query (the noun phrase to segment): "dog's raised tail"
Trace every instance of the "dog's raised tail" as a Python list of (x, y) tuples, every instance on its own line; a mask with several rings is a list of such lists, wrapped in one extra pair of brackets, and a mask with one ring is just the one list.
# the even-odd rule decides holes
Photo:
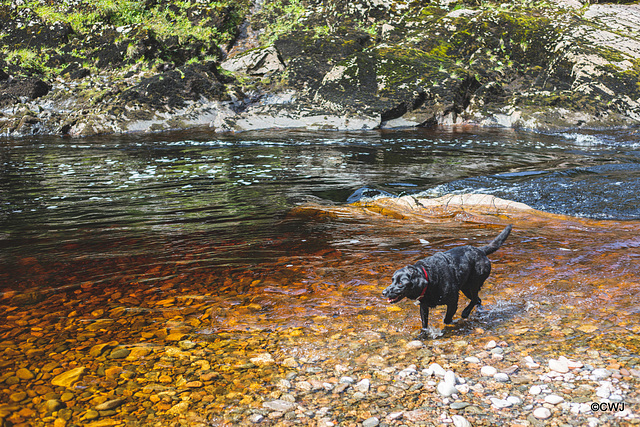
[(487, 245), (480, 248), (486, 255), (488, 255), (498, 250), (502, 245), (509, 235), (513, 225), (508, 225), (491, 243)]

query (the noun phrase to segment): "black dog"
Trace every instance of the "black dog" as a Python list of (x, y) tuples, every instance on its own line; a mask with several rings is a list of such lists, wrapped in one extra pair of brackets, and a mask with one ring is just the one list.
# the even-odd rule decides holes
[(422, 324), (422, 330), (418, 338), (428, 338), (428, 308), (440, 305), (447, 305), (444, 323), (450, 325), (457, 309), (459, 290), (471, 301), (461, 314), (462, 318), (467, 318), (474, 307), (482, 305), (478, 293), (491, 271), (491, 263), (487, 256), (499, 249), (510, 233), (512, 226), (508, 225), (490, 244), (479, 248), (468, 246), (457, 247), (446, 252), (441, 252), (398, 270), (393, 275), (392, 284), (383, 291), (383, 296), (388, 298), (389, 303), (397, 303), (405, 297), (419, 301)]

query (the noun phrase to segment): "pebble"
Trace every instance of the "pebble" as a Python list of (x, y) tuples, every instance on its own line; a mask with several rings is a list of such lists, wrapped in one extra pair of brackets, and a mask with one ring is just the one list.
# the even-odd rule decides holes
[(385, 418), (385, 421), (389, 422), (398, 420), (403, 418), (404, 412), (400, 411), (396, 412), (389, 413)]
[(499, 382), (508, 382), (510, 378), (509, 377), (506, 373), (497, 373), (493, 375), (494, 380), (495, 380)]
[(368, 379), (364, 379), (362, 380), (356, 384), (354, 388), (358, 391), (362, 393), (367, 393), (369, 390), (370, 386), (370, 382)]
[(479, 358), (474, 356), (468, 356), (470, 357), (466, 357), (465, 360), (466, 362), (479, 364), (481, 362)]
[(548, 363), (551, 370), (560, 373), (566, 373), (569, 371), (568, 360), (562, 357), (557, 360), (553, 359), (550, 359)]
[(471, 423), (464, 417), (459, 415), (452, 415), (451, 418), (454, 426), (457, 427), (471, 427)]
[(132, 351), (128, 349), (123, 347), (119, 347), (112, 350), (108, 357), (110, 359), (123, 359), (129, 356), (131, 352)]
[(349, 385), (355, 383), (355, 379), (351, 377), (347, 376), (342, 376), (339, 381), (340, 383), (349, 384)]
[(264, 416), (260, 414), (253, 414), (247, 419), (252, 423), (257, 424), (263, 421), (264, 420)]
[(449, 370), (450, 371), (446, 371), (444, 377), (444, 382), (452, 386), (455, 386), (456, 382), (456, 377), (454, 372)]
[(551, 412), (548, 408), (542, 407), (537, 407), (533, 412), (533, 416), (537, 419), (543, 420), (547, 419), (551, 417)]
[(167, 412), (167, 414), (175, 416), (178, 415), (183, 414), (187, 411), (189, 406), (189, 402), (185, 401), (178, 403), (170, 408)]
[(413, 349), (419, 349), (424, 347), (424, 343), (423, 342), (418, 340), (408, 342), (404, 347), (410, 350)]
[(366, 419), (362, 424), (363, 427), (375, 427), (379, 425), (379, 419), (375, 417), (371, 417), (371, 418)]
[(451, 410), (452, 409), (457, 410), (467, 408), (465, 407), (469, 406), (469, 403), (465, 402), (455, 402), (450, 405)]
[(296, 407), (295, 403), (290, 402), (283, 400), (279, 399), (277, 400), (263, 402), (262, 406), (273, 411), (282, 412), (287, 412), (292, 410)]
[(65, 372), (58, 375), (51, 380), (51, 384), (58, 386), (69, 388), (74, 383), (80, 380), (84, 374), (87, 368), (82, 367), (78, 367)]
[(506, 408), (513, 406), (513, 403), (505, 399), (494, 398), (490, 398), (490, 402), (491, 401), (493, 406), (499, 409)]
[(491, 377), (492, 377), (497, 373), (497, 369), (491, 366), (483, 366), (480, 371), (482, 376)]
[(100, 411), (102, 411), (111, 410), (120, 406), (124, 403), (124, 399), (113, 399), (115, 400), (110, 400), (96, 406), (95, 405), (95, 410)]
[(275, 361), (271, 355), (271, 354), (267, 353), (263, 353), (256, 356), (250, 359), (251, 363), (255, 364), (254, 365), (262, 367), (266, 366), (270, 366), (275, 364)]
[(591, 373), (591, 377), (595, 379), (596, 380), (602, 380), (612, 375), (612, 372), (609, 370), (600, 368), (598, 369), (594, 369)]
[(485, 344), (484, 349), (489, 350), (496, 348), (497, 344), (495, 340), (491, 340)]
[(506, 400), (514, 405), (519, 405), (523, 403), (523, 402), (519, 397), (515, 396), (508, 396)]
[(437, 387), (437, 391), (443, 396), (448, 397), (452, 395), (457, 393), (457, 390), (454, 385), (448, 383), (444, 381), (440, 381)]
[(16, 375), (19, 379), (24, 380), (30, 380), (36, 377), (35, 376), (30, 370), (29, 370), (25, 368), (21, 368), (16, 371)]
[(555, 405), (564, 401), (564, 400), (565, 399), (560, 396), (554, 394), (550, 394), (545, 397), (545, 402), (550, 404)]
[(442, 366), (437, 363), (432, 363), (429, 367), (428, 369), (433, 373), (433, 375), (445, 377), (444, 376), (446, 373), (446, 371)]

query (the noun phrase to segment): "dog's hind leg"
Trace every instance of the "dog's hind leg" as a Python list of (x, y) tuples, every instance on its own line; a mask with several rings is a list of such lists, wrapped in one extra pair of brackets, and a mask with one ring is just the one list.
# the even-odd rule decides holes
[(470, 299), (470, 302), (461, 314), (461, 318), (468, 318), (473, 308), (476, 306), (481, 307), (481, 300), (478, 295), (479, 290), (482, 286), (483, 282), (481, 282), (479, 286), (472, 286), (471, 289), (463, 290), (465, 296)]
[(471, 300), (471, 301), (463, 311), (461, 314), (462, 319), (463, 318), (468, 318), (472, 310), (475, 306), (481, 307), (481, 300), (479, 297), (475, 297), (477, 298)]

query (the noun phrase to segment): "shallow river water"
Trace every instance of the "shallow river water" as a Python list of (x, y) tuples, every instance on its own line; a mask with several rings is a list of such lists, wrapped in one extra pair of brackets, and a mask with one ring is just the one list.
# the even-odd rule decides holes
[[(374, 416), (383, 421), (389, 413), (437, 406), (446, 408), (450, 402), (431, 400), (428, 382), (407, 408), (389, 391), (386, 377), (413, 365), (419, 371), (434, 361), (465, 375), (476, 375), (493, 340), (506, 349), (503, 371), (530, 356), (544, 366), (548, 359), (563, 356), (612, 371), (631, 391), (638, 385), (640, 316), (640, 135), (632, 131), (544, 134), (489, 129), (344, 133), (263, 132), (221, 136), (199, 131), (164, 134), (78, 139), (44, 138), (0, 141), (0, 423), (35, 425), (219, 425), (260, 422), (281, 424), (354, 425)], [(445, 329), (442, 308), (431, 311), (435, 339), (411, 345), (420, 329), (418, 308), (406, 301), (390, 307), (381, 295), (395, 269), (441, 250), (465, 244), (486, 245), (508, 222), (515, 226), (505, 245), (492, 256), (493, 270), (481, 293), (484, 309)], [(451, 193), (484, 193), (527, 204), (536, 211), (500, 213), (456, 210), (435, 214), (382, 206), (368, 195), (436, 197)], [(505, 415), (475, 394), (478, 402), (465, 401), (480, 412), (462, 412), (476, 425), (492, 425), (496, 419), (535, 422), (526, 404)], [(372, 382), (361, 398), (350, 389), (335, 393), (343, 373)], [(632, 415), (604, 418), (601, 423), (636, 422), (637, 393), (625, 394)], [(419, 422), (438, 424), (454, 422), (440, 411)], [(291, 402), (299, 407), (273, 410), (264, 401)], [(479, 354), (481, 361), (463, 364), (465, 357)], [(572, 410), (551, 408), (558, 417)]]

